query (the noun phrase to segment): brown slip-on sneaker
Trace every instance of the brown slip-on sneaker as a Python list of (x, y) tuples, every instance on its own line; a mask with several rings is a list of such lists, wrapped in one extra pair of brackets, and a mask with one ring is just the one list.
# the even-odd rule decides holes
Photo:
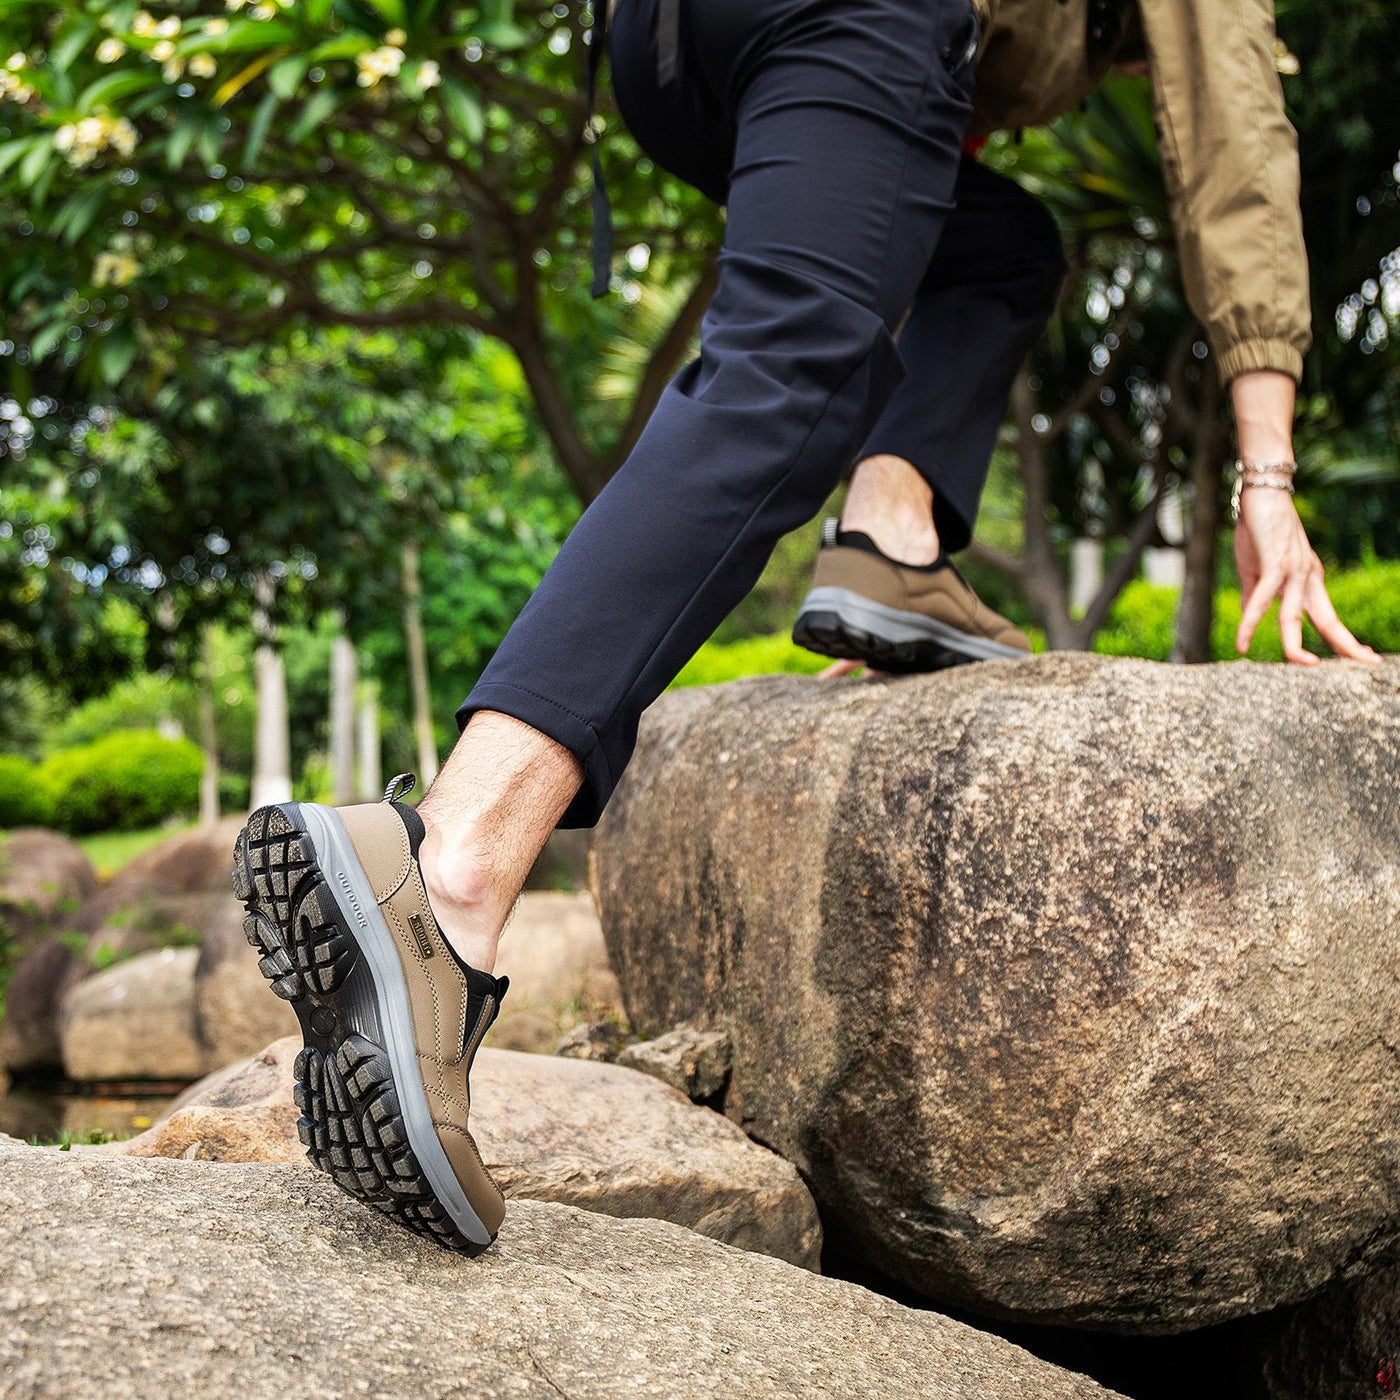
[(311, 1162), (357, 1199), (448, 1248), (476, 1254), (492, 1243), (504, 1217), (504, 1199), (487, 1172), (468, 1129), (468, 1077), (475, 1052), (498, 1010), (508, 982), (465, 966), (442, 936), (429, 905), (417, 858), (425, 827), (414, 809), (391, 799), (407, 790), (396, 777), (382, 803), (343, 808), (288, 802), (253, 811), (237, 842), (233, 874), (234, 891), (247, 907), (244, 930), (275, 993), (292, 1003), (306, 1043), (296, 1062), (298, 1130)]
[(931, 671), (979, 660), (1019, 658), (1030, 653), (1029, 641), (1018, 628), (983, 604), (951, 562), (942, 557), (931, 566), (905, 566), (885, 557), (865, 534), (838, 531), (836, 519), (826, 520), (812, 586), (800, 609), (791, 634), (794, 643), (824, 655), (860, 661), (875, 669), (893, 673)]

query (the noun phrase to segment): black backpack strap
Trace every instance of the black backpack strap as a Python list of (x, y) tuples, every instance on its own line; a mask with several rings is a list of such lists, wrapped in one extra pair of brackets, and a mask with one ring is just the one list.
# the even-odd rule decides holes
[(594, 119), (599, 71), (607, 43), (609, 0), (592, 0), (595, 11), (587, 59), (587, 140), (592, 146), (591, 162), (593, 186), (592, 197), (592, 275), (591, 294), (596, 299), (606, 294), (610, 284), (613, 249), (613, 222), (600, 159), (599, 136)]

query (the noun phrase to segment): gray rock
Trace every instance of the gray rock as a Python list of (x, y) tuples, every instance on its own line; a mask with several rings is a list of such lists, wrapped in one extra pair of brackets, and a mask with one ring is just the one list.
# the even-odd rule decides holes
[(250, 945), (242, 929), (245, 909), (229, 890), (197, 896), (205, 905), (198, 917), (202, 936), (195, 971), (195, 1003), (200, 1037), (209, 1065), (228, 1065), (259, 1053), (267, 1044), (298, 1031), (296, 1017), (289, 1004), (271, 993), (270, 985), (258, 968), (258, 954)]
[(732, 1046), (727, 1032), (720, 1030), (704, 1030), (694, 1026), (681, 1026), (656, 1039), (627, 1046), (617, 1055), (617, 1064), (649, 1074), (672, 1086), (695, 1101), (708, 1100), (724, 1088), (730, 1071)]
[(634, 1026), (725, 1025), (735, 1045), (726, 1113), (798, 1166), (819, 1200), (825, 1224), (876, 1266), (934, 1297), (1019, 1319), (1167, 1333), (1307, 1298), (1360, 1247), (1380, 1248), (1400, 1236), (1393, 1166), (1400, 1153), (1400, 1043), (1392, 1012), (1400, 967), (1400, 665), (1174, 667), (1092, 656), (1052, 655), (882, 683), (774, 679), (667, 695), (647, 713), (636, 755), (594, 843), (603, 923)]
[(54, 938), (43, 938), (17, 961), (5, 997), (4, 1018), (0, 1025), (0, 1063), (13, 1072), (55, 1069), (62, 1067), (62, 1054), (58, 1028), (58, 1008), (65, 991), (79, 981), (86, 971), (65, 944)]
[(198, 949), (181, 948), (143, 954), (81, 981), (65, 995), (59, 1016), (64, 1067), (69, 1078), (80, 1081), (195, 1079), (213, 1068), (199, 1031), (194, 980)]
[(53, 923), (91, 897), (98, 887), (98, 876), (87, 856), (75, 842), (59, 833), (41, 828), (18, 828), (0, 835), (0, 912), (6, 920), (11, 936), (21, 936), (39, 927)]
[(764, 1257), (736, 1251), (660, 1221), (620, 1221), (549, 1203), (513, 1202), (499, 1243), (475, 1261), (447, 1253), (361, 1208), (308, 1168), (124, 1160), (0, 1147), (0, 1370), (7, 1392), (40, 1400), (181, 1400), (188, 1396), (237, 1395), (242, 1400), (329, 1400), (349, 1394), (485, 1400), (625, 1400), (715, 1400), (862, 1396), (864, 1400), (982, 1400), (991, 1395), (1039, 1400), (1088, 1400), (1109, 1394), (1091, 1381), (1048, 1365), (998, 1338)]
[[(488, 1048), (480, 1051), (472, 1077), (472, 1125), (483, 1159), (507, 1197), (558, 1201), (615, 1216), (664, 1218), (717, 1239), (814, 1269), (820, 1265), (821, 1229), (810, 1194), (791, 1165), (750, 1141), (727, 1119), (693, 1105), (675, 1091), (634, 1071)], [(185, 1092), (154, 1127), (135, 1138), (100, 1149), (110, 1155), (252, 1162), (303, 1162), (305, 1152), (297, 1137), (297, 1111), (292, 1103), (293, 1065), (301, 1037), (288, 1037), (241, 1065), (225, 1068)]]
[(620, 1052), (629, 1042), (627, 1036), (615, 1022), (595, 1021), (577, 1025), (559, 1040), (554, 1052), (557, 1056), (605, 1063), (615, 1062)]

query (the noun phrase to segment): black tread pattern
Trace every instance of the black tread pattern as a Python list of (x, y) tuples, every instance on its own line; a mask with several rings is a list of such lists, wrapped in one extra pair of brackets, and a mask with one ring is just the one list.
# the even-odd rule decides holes
[(387, 1052), (367, 1036), (341, 1027), (334, 996), (359, 961), (359, 950), (325, 884), (310, 838), (281, 806), (255, 810), (237, 841), (233, 875), (234, 891), (247, 910), (243, 931), (259, 954), (259, 967), (275, 993), (291, 1003), (303, 1028), (304, 1047), (296, 1059), (294, 1100), (301, 1112), (297, 1127), (309, 1161), (355, 1199), (444, 1247), (473, 1255), (485, 1248), (462, 1234), (434, 1193), (410, 1145)]
[(813, 610), (799, 615), (792, 632), (793, 643), (822, 655), (862, 662), (875, 669), (893, 674), (925, 673), (971, 663), (979, 659), (954, 651), (930, 638), (897, 642), (883, 638), (850, 624), (834, 611)]

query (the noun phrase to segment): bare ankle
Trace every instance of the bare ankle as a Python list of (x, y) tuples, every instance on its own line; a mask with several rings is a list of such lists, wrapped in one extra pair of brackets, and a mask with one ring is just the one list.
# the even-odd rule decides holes
[(506, 715), (483, 711), (472, 717), (434, 785), (417, 809), (427, 828), (419, 859), (429, 899), (445, 937), (469, 965), (488, 972), (493, 969), (499, 938), (540, 849), (581, 785), (583, 770), (573, 755), (547, 736)]
[(881, 454), (863, 459), (854, 472), (843, 512), (842, 528), (866, 533), (884, 554), (901, 563), (916, 566), (933, 563), (939, 557), (940, 543), (932, 514), (933, 490), (908, 460), (888, 454)]

